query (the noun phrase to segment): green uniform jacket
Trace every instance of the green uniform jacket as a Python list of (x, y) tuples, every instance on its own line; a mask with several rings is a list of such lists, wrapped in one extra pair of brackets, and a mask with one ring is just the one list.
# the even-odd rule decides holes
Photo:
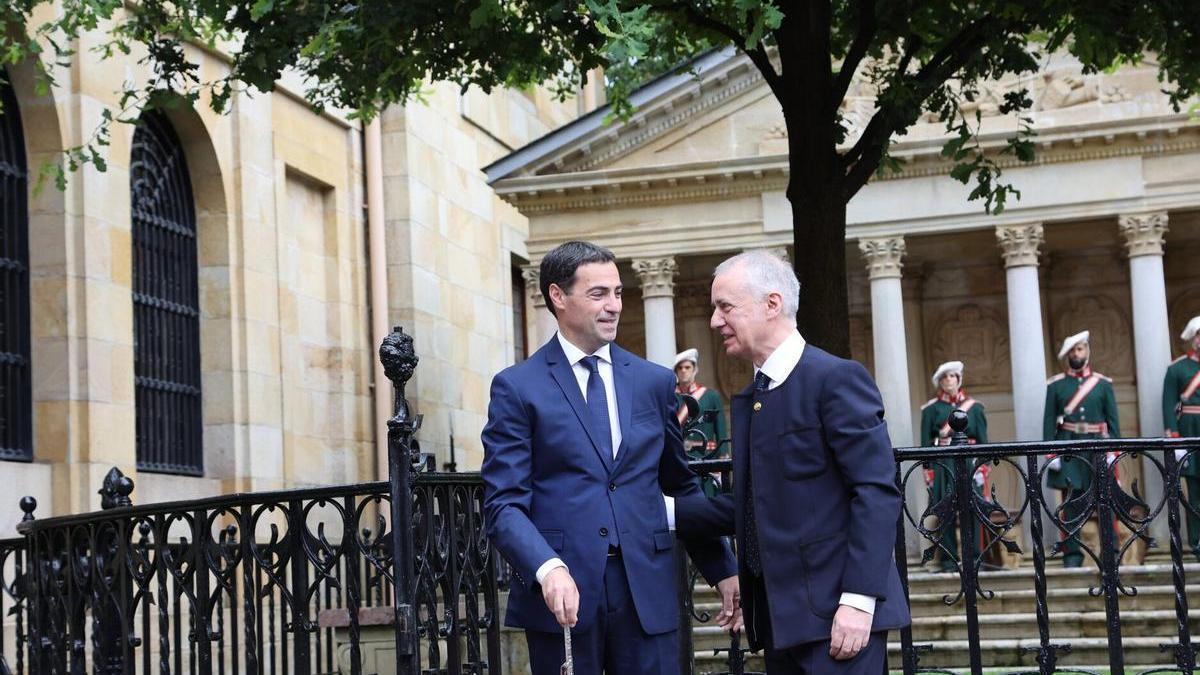
[[(960, 391), (960, 397), (953, 403), (943, 394), (930, 400), (923, 406), (920, 431), (922, 446), (948, 445), (953, 432), (946, 426), (949, 415), (957, 408), (964, 407), (968, 401), (974, 401), (967, 411), (968, 421), (966, 432), (968, 438), (976, 443), (987, 443), (987, 422), (984, 406)], [(945, 459), (933, 464), (932, 500), (936, 503), (954, 490), (951, 467), (954, 463)], [(973, 458), (967, 458), (968, 470), (973, 466)]]
[[(1085, 367), (1082, 371), (1062, 373), (1048, 379), (1044, 415), (1044, 440), (1081, 440), (1120, 437), (1118, 415), (1114, 389), (1110, 378)], [(1048, 471), (1048, 485), (1053, 488), (1067, 489), (1069, 481), (1077, 489), (1086, 489), (1090, 486), (1091, 472), (1081, 460), (1063, 461), (1059, 470)], [(1107, 424), (1105, 433), (1079, 433), (1062, 429), (1058, 425), (1065, 423)], [(1065, 408), (1076, 393), (1094, 374), (1097, 379), (1095, 385), (1069, 413)]]
[[(1163, 416), (1164, 426), (1168, 436), (1200, 437), (1200, 413), (1180, 414), (1180, 407), (1185, 406), (1200, 408), (1200, 387), (1188, 399), (1181, 399), (1182, 395), (1192, 381), (1200, 371), (1200, 357), (1193, 350), (1186, 355), (1182, 356), (1170, 365), (1165, 376), (1163, 391)], [(1200, 462), (1193, 458), (1183, 469), (1183, 475), (1200, 477)]]

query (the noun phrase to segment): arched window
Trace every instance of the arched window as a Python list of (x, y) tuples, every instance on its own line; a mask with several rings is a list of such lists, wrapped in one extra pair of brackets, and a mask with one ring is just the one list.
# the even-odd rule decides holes
[(32, 461), (32, 417), (30, 363), (30, 327), (28, 247), (27, 170), (23, 132), (16, 97), (4, 71), (0, 69), (0, 100), (3, 106), (0, 115), (0, 459)]
[(130, 169), (133, 257), (134, 350), (136, 411), (136, 455), (138, 470), (193, 475), (203, 474), (200, 348), (196, 218), (189, 174), (181, 142), (164, 114), (152, 111), (143, 114), (134, 133)]

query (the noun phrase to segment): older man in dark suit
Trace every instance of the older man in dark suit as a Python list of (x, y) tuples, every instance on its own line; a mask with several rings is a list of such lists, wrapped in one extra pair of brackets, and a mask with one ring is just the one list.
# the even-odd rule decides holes
[(765, 648), (768, 675), (799, 673), (881, 673), (886, 661), (886, 631), (908, 625), (909, 612), (894, 561), (895, 530), (902, 499), (895, 483), (895, 467), (879, 391), (863, 366), (807, 345), (795, 326), (800, 285), (789, 265), (767, 251), (749, 251), (727, 260), (716, 269), (712, 290), (712, 327), (719, 332), (727, 354), (754, 362), (755, 381), (731, 400), (735, 492), (702, 503), (690, 496), (676, 510), (679, 533), (736, 532), (744, 618), (751, 649)]

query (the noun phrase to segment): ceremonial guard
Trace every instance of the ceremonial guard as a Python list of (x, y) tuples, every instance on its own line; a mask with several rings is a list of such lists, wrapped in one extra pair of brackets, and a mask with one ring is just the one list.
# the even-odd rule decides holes
[[(1066, 369), (1048, 380), (1044, 414), (1044, 440), (1085, 440), (1119, 438), (1119, 424), (1115, 393), (1110, 378), (1092, 370), (1090, 362), (1089, 331), (1084, 331), (1066, 339), (1057, 356), (1063, 362)], [(1091, 488), (1093, 471), (1090, 458), (1085, 455), (1051, 457), (1047, 484), (1064, 492), (1065, 501), (1067, 489), (1073, 489), (1076, 495)], [(1063, 562), (1065, 567), (1080, 567), (1083, 561), (1083, 554), (1077, 535), (1065, 540)], [(1082, 512), (1080, 504), (1068, 504), (1062, 515), (1063, 525), (1069, 529), (1074, 529)], [(1110, 453), (1108, 460), (1113, 461), (1117, 453)]]
[[(987, 422), (984, 406), (969, 396), (963, 386), (963, 362), (951, 361), (938, 366), (931, 380), (938, 394), (922, 407), (921, 431), (921, 445), (926, 446), (950, 446), (953, 432), (949, 424), (949, 416), (956, 408), (961, 410), (969, 416), (966, 431), (969, 444), (987, 443)], [(954, 492), (953, 459), (925, 464), (925, 478), (930, 491), (930, 504), (937, 504)], [(952, 523), (944, 529), (941, 543), (945, 550), (939, 551), (941, 557), (940, 570), (952, 572), (955, 568), (954, 559), (945, 552), (950, 550), (956, 557), (959, 553), (956, 534), (956, 525)], [(983, 489), (990, 466), (986, 464), (974, 473), (973, 482), (977, 488)], [(973, 467), (973, 459), (967, 459), (967, 467)]]
[[(1200, 353), (1200, 316), (1196, 316), (1189, 321), (1180, 337), (1189, 344), (1189, 351), (1171, 364), (1166, 373), (1163, 390), (1163, 419), (1167, 437), (1200, 437)], [(1189, 458), (1185, 450), (1176, 450), (1176, 459), (1185, 462), (1181, 469), (1188, 500), (1194, 509), (1200, 512), (1200, 453), (1193, 453)], [(1189, 542), (1195, 554), (1200, 556), (1200, 518), (1185, 509), (1187, 516)]]
[[(703, 434), (705, 455), (713, 454), (720, 447), (720, 442), (728, 438), (722, 400), (719, 394), (696, 381), (698, 370), (698, 352), (694, 347), (676, 355), (674, 369), (677, 381), (676, 395), (679, 400), (678, 417), (681, 424), (687, 419), (688, 411), (682, 400), (682, 396), (687, 395), (698, 400), (701, 417), (707, 412), (712, 411), (711, 419), (700, 423), (694, 430)], [(685, 448), (691, 450), (700, 443), (699, 433), (694, 432), (685, 438)], [(727, 457), (729, 448), (723, 448), (721, 454)]]

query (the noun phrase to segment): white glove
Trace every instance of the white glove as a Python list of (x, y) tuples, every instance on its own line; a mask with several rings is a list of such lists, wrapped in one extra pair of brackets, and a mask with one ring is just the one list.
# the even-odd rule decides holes
[(1184, 449), (1174, 449), (1175, 457), (1176, 461), (1179, 462), (1183, 461), (1183, 460), (1186, 455), (1188, 451)]
[(1057, 471), (1061, 470), (1062, 461), (1062, 457), (1054, 457), (1049, 463), (1049, 470), (1053, 471)]
[(973, 475), (974, 482), (977, 486), (982, 487), (985, 482), (985, 477), (982, 471), (978, 471)]
[(1110, 467), (1116, 462), (1119, 457), (1119, 453), (1107, 453), (1106, 460), (1107, 458), (1107, 463)]

